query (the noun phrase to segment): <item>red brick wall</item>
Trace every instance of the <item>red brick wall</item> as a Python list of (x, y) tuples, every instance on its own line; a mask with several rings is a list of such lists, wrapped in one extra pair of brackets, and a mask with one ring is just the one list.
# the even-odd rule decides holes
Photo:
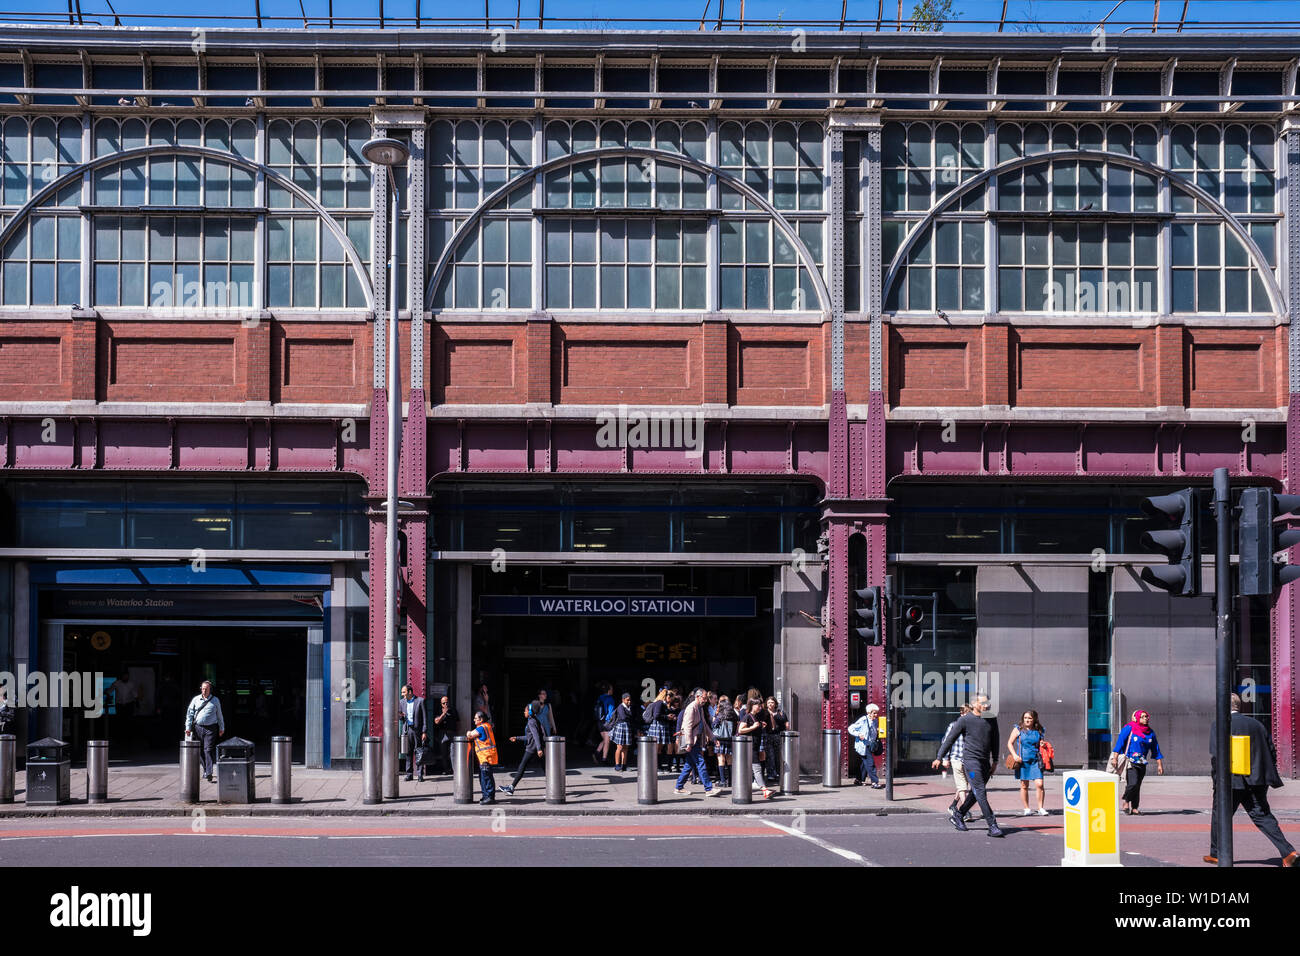
[(1013, 405), (1025, 407), (1109, 407), (1278, 408), (1286, 404), (1285, 335), (1274, 329), (1161, 326), (1146, 328), (1036, 328), (989, 324), (979, 327), (889, 326), (888, 395), (893, 406), (947, 406)]
[(71, 322), (0, 322), (0, 401), (65, 401), (73, 398), (74, 370), (77, 366)]
[[(372, 382), (372, 345), (373, 323), (279, 322), (260, 324), (270, 328), (272, 366), (267, 379), (272, 388), (271, 401), (294, 403), (366, 403), (370, 401)], [(403, 330), (403, 340), (409, 344), (408, 325)], [(403, 361), (404, 375), (409, 367), (409, 357)]]
[(926, 326), (890, 326), (886, 328), (889, 344), (889, 400), (891, 404), (924, 406), (947, 405), (964, 406), (979, 405), (986, 380), (984, 372), (984, 340), (978, 327), (949, 328)]
[(430, 344), (429, 376), (430, 382), (430, 401), (435, 404), (522, 404), (529, 400), (529, 384), (532, 371), (529, 349), (530, 341), (542, 345), (535, 332), (530, 333), (530, 324), (512, 323), (506, 324), (467, 323), (463, 324), (433, 324), (428, 329)]
[(704, 331), (700, 325), (625, 325), (563, 324), (553, 328), (552, 394), (557, 402), (576, 404), (602, 404), (632, 402), (651, 404), (701, 404), (704, 400), (702, 361)]
[[(645, 403), (821, 406), (829, 401), (829, 325), (739, 324), (714, 318), (702, 324), (563, 323), (548, 321), (428, 325), (425, 381), (434, 404)], [(1070, 406), (1232, 408), (1279, 408), (1287, 403), (1286, 328), (1152, 326), (1145, 328), (1042, 328), (988, 323), (982, 326), (886, 326), (885, 393), (892, 406)], [(235, 323), (133, 321), (80, 318), (50, 321), (0, 322), (0, 401), (70, 401), (368, 403), (371, 385), (371, 323), (265, 320), (248, 327)], [(846, 391), (851, 404), (869, 399), (869, 325), (846, 325)], [(409, 384), (409, 325), (403, 322), (401, 356), (404, 382)]]
[(826, 367), (821, 326), (804, 325), (787, 327), (736, 325), (732, 327), (730, 357), (731, 403), (739, 405), (822, 405), (828, 400), (824, 377)]
[(1218, 329), (1197, 327), (1185, 329), (1187, 394), (1189, 407), (1244, 408), (1266, 408), (1286, 404), (1285, 395), (1279, 395), (1278, 382), (1277, 336), (1273, 329)]

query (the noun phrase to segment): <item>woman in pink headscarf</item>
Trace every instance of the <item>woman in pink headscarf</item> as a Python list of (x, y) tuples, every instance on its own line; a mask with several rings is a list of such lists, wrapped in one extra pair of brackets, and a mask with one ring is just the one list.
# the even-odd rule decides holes
[(1163, 775), (1163, 757), (1154, 732), (1150, 726), (1148, 713), (1142, 710), (1135, 710), (1129, 723), (1124, 726), (1117, 738), (1110, 760), (1110, 769), (1125, 776), (1127, 785), (1123, 795), (1123, 811), (1127, 814), (1139, 814), (1141, 784), (1146, 773), (1148, 760), (1152, 757), (1156, 760), (1158, 773)]

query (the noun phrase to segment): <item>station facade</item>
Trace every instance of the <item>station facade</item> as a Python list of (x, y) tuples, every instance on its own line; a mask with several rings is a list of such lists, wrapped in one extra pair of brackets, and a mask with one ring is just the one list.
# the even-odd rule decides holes
[[(241, 737), (291, 733), (308, 765), (349, 766), (380, 717), (383, 609), (387, 362), (401, 362), (402, 669), (406, 682), (467, 712), (482, 682), (505, 722), (543, 686), (555, 695), (561, 731), (582, 739), (600, 680), (640, 697), (665, 683), (775, 691), (806, 738), (804, 762), (816, 766), (818, 728), (850, 723), (859, 705), (894, 697), (902, 766), (921, 764), (970, 688), (993, 693), (1004, 722), (1037, 708), (1064, 766), (1099, 762), (1131, 710), (1149, 710), (1174, 772), (1206, 773), (1215, 660), (1209, 599), (1175, 599), (1140, 582), (1140, 498), (1230, 470), (1235, 484), (1286, 489), (1300, 446), (1293, 429), (1300, 350), (1290, 331), (1300, 292), (1300, 138), (1294, 38), (1115, 35), (1099, 46), (1053, 35), (612, 33), (210, 30), (196, 47), (188, 30), (48, 27), (0, 30), (0, 666), (10, 671), (92, 671), (137, 687), (134, 703), (90, 719), (72, 706), (24, 712), (24, 733), (79, 741), (106, 732), (132, 755), (170, 758), (187, 698), (211, 676)], [(1274, 732), (1284, 773), (1297, 775), (1294, 597), (1235, 602), (1240, 687)], [(870, 648), (852, 635), (851, 589), (887, 582), (894, 600), (927, 599), (933, 626), (921, 644)], [(393, 174), (361, 159), (360, 144), (381, 134), (405, 141), (412, 159)], [(388, 249), (397, 242), (401, 354), (386, 355)], [(401, 214), (396, 236), (385, 216), (392, 174)]]

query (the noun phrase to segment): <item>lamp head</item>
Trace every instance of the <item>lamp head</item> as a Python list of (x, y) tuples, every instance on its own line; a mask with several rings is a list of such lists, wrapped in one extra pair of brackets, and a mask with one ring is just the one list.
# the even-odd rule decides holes
[(409, 149), (401, 142), (391, 138), (377, 138), (366, 142), (361, 148), (362, 155), (369, 163), (390, 167), (400, 165), (406, 162), (409, 156)]

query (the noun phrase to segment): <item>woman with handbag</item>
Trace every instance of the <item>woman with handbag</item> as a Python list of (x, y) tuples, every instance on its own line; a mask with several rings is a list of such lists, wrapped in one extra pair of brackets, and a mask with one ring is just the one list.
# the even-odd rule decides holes
[(1155, 756), (1159, 775), (1163, 775), (1163, 757), (1153, 730), (1150, 726), (1148, 712), (1135, 710), (1129, 723), (1124, 726), (1117, 738), (1107, 769), (1125, 779), (1126, 787), (1122, 797), (1124, 814), (1139, 814), (1140, 790), (1150, 756)]
[(1036, 783), (1038, 816), (1048, 816), (1044, 803), (1045, 795), (1043, 777), (1043, 764), (1040, 752), (1040, 745), (1046, 738), (1036, 710), (1026, 710), (1022, 716), (1021, 722), (1012, 731), (1007, 744), (1008, 754), (1006, 762), (1008, 769), (1013, 770), (1020, 783), (1020, 792), (1023, 808), (1022, 815), (1026, 816), (1034, 814), (1029, 805), (1028, 786), (1031, 780)]

